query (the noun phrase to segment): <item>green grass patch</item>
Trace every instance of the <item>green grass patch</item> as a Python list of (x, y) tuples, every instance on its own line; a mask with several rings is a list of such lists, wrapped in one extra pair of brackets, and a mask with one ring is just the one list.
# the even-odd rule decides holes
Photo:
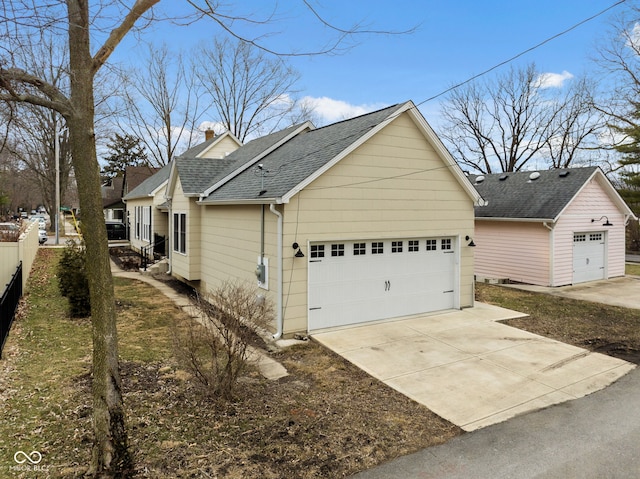
[(640, 264), (634, 263), (626, 263), (625, 268), (625, 274), (627, 275), (631, 275), (640, 276)]

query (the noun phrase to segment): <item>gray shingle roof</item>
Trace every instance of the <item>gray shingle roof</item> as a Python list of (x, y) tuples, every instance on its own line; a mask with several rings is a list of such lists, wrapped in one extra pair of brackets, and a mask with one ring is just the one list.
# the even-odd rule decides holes
[[(574, 197), (599, 167), (587, 167), (539, 171), (538, 179), (530, 179), (531, 171), (504, 173), (485, 175), (470, 175), (469, 179), (488, 205), (475, 207), (475, 218), (543, 219), (554, 220)], [(480, 176), (484, 177), (484, 181), (478, 182)]]
[(297, 125), (256, 139), (249, 142), (231, 153), (224, 158), (220, 159), (195, 158), (203, 149), (192, 148), (176, 159), (176, 166), (184, 193), (188, 195), (196, 195), (202, 193), (215, 183), (251, 160), (280, 141), (301, 125)]
[(167, 180), (169, 176), (171, 166), (170, 162), (154, 174), (142, 182), (125, 196), (124, 200), (136, 199), (137, 198), (147, 197)]
[[(299, 134), (259, 161), (268, 172), (264, 179), (264, 187), (266, 191), (263, 195), (259, 194), (262, 188), (260, 175), (250, 167), (210, 194), (203, 202), (254, 200), (276, 198), (283, 196), (330, 161), (372, 129), (388, 118), (403, 105), (395, 105), (378, 111)], [(242, 147), (234, 153), (240, 153), (246, 147)]]

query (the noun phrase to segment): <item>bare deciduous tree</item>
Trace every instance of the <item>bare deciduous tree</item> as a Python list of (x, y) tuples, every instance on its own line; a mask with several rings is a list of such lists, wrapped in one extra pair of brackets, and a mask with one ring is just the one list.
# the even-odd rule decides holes
[(212, 45), (203, 45), (198, 56), (198, 67), (196, 71), (201, 84), (220, 121), (228, 131), (244, 142), (248, 137), (261, 136), (281, 127), (283, 122), (290, 124), (297, 110), (297, 103), (293, 98), (294, 94), (293, 87), (300, 76), (280, 58), (274, 57), (246, 42), (223, 39), (215, 39)]
[(532, 160), (544, 162), (548, 167), (566, 167), (576, 160), (578, 153), (598, 131), (601, 125), (593, 111), (589, 83), (583, 80), (564, 94), (548, 87), (534, 64), (522, 69), (512, 69), (505, 75), (483, 83), (471, 83), (452, 92), (442, 109), (445, 125), (443, 136), (460, 162), (465, 165), (484, 173), (517, 171), (529, 165)]
[(149, 46), (148, 54), (142, 65), (128, 72), (123, 79), (126, 86), (124, 93), (124, 103), (125, 121), (119, 121), (119, 128), (125, 132), (131, 132), (143, 141), (149, 153), (152, 166), (161, 167), (168, 163), (180, 148), (190, 148), (198, 133), (197, 127), (203, 112), (200, 102), (200, 94), (197, 87), (197, 79), (192, 65), (186, 65), (181, 54), (172, 54), (165, 45), (159, 49)]
[[(95, 78), (124, 38), (134, 30), (159, 20), (154, 8), (161, 0), (105, 0), (93, 2), (89, 0), (61, 0), (35, 3), (31, 0), (13, 0), (4, 3), (0, 12), (0, 101), (12, 103), (27, 103), (56, 111), (63, 116), (69, 129), (71, 154), (77, 182), (84, 229), (87, 262), (92, 265), (88, 272), (91, 306), (93, 346), (92, 378), (94, 443), (89, 473), (97, 477), (126, 477), (132, 474), (132, 458), (128, 448), (118, 356), (115, 303), (105, 224), (103, 220), (100, 175), (96, 149), (96, 105)], [(48, 34), (66, 37), (69, 59), (69, 89), (65, 91), (40, 76), (13, 55), (13, 51), (23, 48), (35, 51), (34, 46)], [(186, 0), (195, 13), (185, 15), (180, 21), (187, 23), (206, 17), (233, 36), (242, 37), (237, 32), (238, 23), (258, 25), (251, 17), (232, 15), (233, 9), (242, 7), (234, 4), (230, 13), (225, 6), (210, 0)], [(357, 28), (348, 30), (332, 27), (305, 1), (305, 5), (316, 19), (336, 34), (336, 41), (322, 51), (335, 51), (345, 40), (362, 31)], [(91, 47), (92, 38), (100, 45), (96, 50)], [(261, 46), (255, 36), (250, 42)], [(262, 25), (268, 25), (268, 18)]]

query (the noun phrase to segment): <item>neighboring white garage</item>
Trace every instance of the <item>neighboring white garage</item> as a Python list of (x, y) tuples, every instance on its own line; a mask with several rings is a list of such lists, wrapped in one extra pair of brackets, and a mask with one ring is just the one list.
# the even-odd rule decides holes
[(606, 251), (605, 232), (591, 232), (587, 233), (578, 233), (574, 234), (573, 260), (573, 284), (597, 280), (605, 279), (605, 265)]
[(311, 331), (409, 315), (444, 310), (459, 307), (459, 260), (456, 237), (435, 237), (427, 238), (319, 242), (309, 244), (308, 286), (309, 327)]

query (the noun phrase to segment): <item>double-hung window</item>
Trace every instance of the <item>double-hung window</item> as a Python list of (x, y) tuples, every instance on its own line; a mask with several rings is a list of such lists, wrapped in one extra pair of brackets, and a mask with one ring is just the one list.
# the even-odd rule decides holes
[(142, 207), (141, 229), (142, 239), (144, 241), (151, 241), (151, 206), (147, 207)]
[(186, 254), (186, 213), (173, 213), (173, 250), (180, 253)]

